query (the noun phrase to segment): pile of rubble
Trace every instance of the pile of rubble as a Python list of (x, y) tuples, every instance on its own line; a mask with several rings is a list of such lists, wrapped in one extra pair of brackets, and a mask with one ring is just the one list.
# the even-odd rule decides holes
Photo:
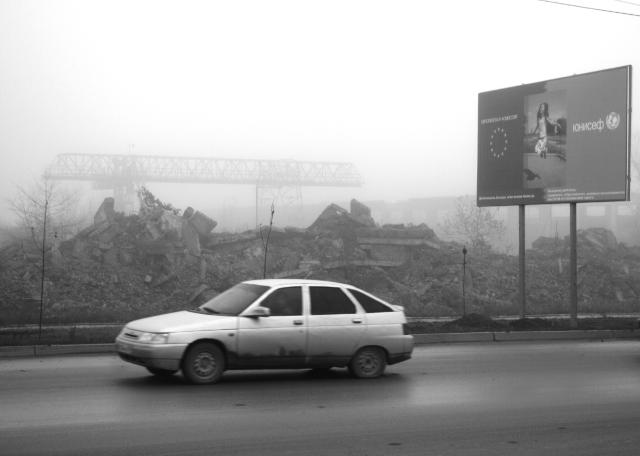
[[(376, 225), (368, 207), (353, 199), (349, 210), (334, 204), (329, 205), (307, 229), (271, 227), (265, 268), (265, 229), (240, 233), (215, 233), (217, 222), (201, 212), (189, 207), (183, 212), (152, 202), (143, 205), (139, 214), (128, 216), (115, 212), (113, 199), (107, 198), (95, 214), (93, 224), (71, 239), (54, 243), (46, 257), (45, 322), (120, 322), (145, 315), (193, 307), (240, 281), (265, 277), (325, 279), (352, 283), (393, 303), (404, 305), (410, 316), (448, 316), (461, 314), (464, 303), (465, 311), (493, 315), (518, 313), (518, 258), (485, 250), (478, 252), (470, 251), (466, 257), (464, 287), (462, 245), (441, 241), (428, 226)], [(601, 313), (639, 311), (640, 252), (620, 245), (608, 230), (585, 230), (579, 234), (580, 311)], [(534, 313), (568, 312), (568, 240), (540, 238), (527, 253), (528, 309)], [(40, 256), (15, 245), (1, 250), (0, 289), (0, 324), (33, 322), (40, 303)]]

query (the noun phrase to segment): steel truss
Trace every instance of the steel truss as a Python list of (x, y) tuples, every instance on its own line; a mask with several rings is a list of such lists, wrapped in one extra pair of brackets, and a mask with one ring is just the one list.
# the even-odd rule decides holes
[(119, 186), (150, 182), (241, 184), (251, 184), (259, 187), (268, 186), (299, 186), (354, 187), (362, 185), (360, 176), (353, 164), (344, 162), (320, 162), (289, 160), (266, 160), (156, 156), (96, 154), (59, 154), (53, 163), (45, 171), (45, 178), (60, 180), (77, 180), (90, 181), (107, 186)]

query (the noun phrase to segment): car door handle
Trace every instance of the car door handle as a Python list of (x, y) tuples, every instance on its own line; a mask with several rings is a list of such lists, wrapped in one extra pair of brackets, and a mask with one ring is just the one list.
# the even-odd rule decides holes
[(353, 324), (354, 323), (358, 323), (356, 324), (362, 323), (362, 319), (358, 318), (356, 318), (352, 319)]
[(303, 320), (294, 320), (293, 323), (295, 325), (301, 325), (303, 324)]

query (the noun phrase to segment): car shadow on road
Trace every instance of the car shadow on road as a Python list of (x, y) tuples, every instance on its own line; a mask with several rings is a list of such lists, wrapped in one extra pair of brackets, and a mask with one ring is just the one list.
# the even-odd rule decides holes
[[(385, 384), (401, 382), (405, 380), (402, 375), (388, 371), (380, 378), (363, 380), (352, 377), (347, 369), (308, 369), (304, 370), (275, 370), (227, 371), (214, 387), (221, 387), (225, 385), (259, 383), (265, 385), (275, 384), (279, 386), (285, 383), (292, 386), (298, 384), (306, 386), (310, 383), (321, 383), (341, 385), (345, 384), (364, 385)], [(204, 385), (192, 385), (180, 374), (169, 376), (156, 376), (141, 372), (141, 376), (121, 378), (116, 381), (120, 385), (133, 388), (164, 388), (168, 386), (175, 387), (199, 388)]]

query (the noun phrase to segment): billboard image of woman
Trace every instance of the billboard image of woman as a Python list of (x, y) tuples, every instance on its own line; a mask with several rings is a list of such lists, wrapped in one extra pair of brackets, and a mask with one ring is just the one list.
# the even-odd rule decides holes
[(566, 91), (556, 91), (530, 95), (525, 97), (525, 132), (523, 148), (523, 189), (563, 187), (566, 183), (566, 133)]

